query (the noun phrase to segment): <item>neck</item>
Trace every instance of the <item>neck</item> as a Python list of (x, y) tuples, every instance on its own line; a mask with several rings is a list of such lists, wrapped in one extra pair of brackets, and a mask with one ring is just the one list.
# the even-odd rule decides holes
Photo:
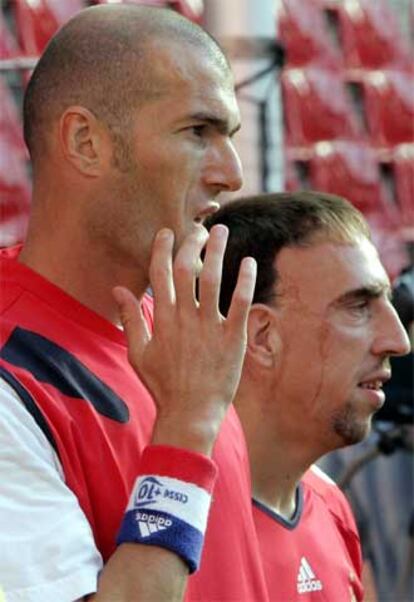
[(119, 316), (116, 304), (112, 295), (113, 286), (120, 285), (128, 287), (138, 298), (142, 297), (148, 285), (147, 266), (131, 266), (117, 260), (113, 251), (95, 244), (86, 238), (85, 233), (73, 214), (70, 217), (61, 213), (57, 219), (46, 212), (38, 216), (33, 211), (27, 238), (19, 258), (19, 260), (86, 306), (114, 324), (119, 324)]
[(252, 481), (253, 497), (286, 519), (290, 519), (294, 514), (296, 507), (296, 490), (306, 468), (300, 463), (296, 463), (291, 456), (292, 451), (283, 446), (266, 446), (265, 442), (252, 443), (247, 440), (252, 474)]
[(290, 519), (294, 514), (296, 507), (296, 490), (303, 475), (317, 458), (307, 449), (307, 445), (297, 438), (293, 438), (288, 429), (284, 427), (280, 415), (277, 422), (269, 419), (275, 408), (262, 403), (257, 397), (258, 385), (252, 389), (246, 398), (239, 389), (235, 404), (245, 433), (251, 468), (253, 497), (286, 519)]

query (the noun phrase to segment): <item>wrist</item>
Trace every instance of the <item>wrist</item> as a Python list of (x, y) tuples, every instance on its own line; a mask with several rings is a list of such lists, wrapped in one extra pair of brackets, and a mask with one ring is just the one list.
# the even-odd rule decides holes
[(194, 572), (199, 565), (213, 489), (217, 474), (217, 467), (211, 459), (202, 454), (167, 445), (150, 445), (144, 451), (140, 467), (140, 473), (136, 480), (117, 540), (118, 544), (132, 542), (162, 547), (167, 549), (181, 557), (188, 565), (190, 572)]
[(221, 428), (226, 412), (223, 412), (219, 417), (215, 416), (214, 419), (188, 416), (182, 414), (178, 415), (158, 416), (153, 430), (152, 441), (152, 445), (167, 445), (206, 455), (211, 457), (215, 443)]

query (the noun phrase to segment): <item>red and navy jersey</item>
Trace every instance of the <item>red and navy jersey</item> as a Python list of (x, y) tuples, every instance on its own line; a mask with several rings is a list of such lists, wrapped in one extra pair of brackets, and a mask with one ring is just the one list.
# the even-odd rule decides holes
[(298, 488), (295, 514), (290, 520), (286, 520), (259, 502), (253, 500), (253, 514), (259, 538), (270, 600), (274, 602), (338, 601), (342, 602), (363, 601), (363, 590), (361, 581), (362, 563), (358, 532), (347, 500), (338, 487), (319, 469), (312, 467), (305, 475)]
[[(155, 408), (152, 398), (128, 363), (126, 339), (122, 331), (16, 260), (17, 249), (0, 253), (2, 284), (0, 299), (0, 374), (15, 390), (54, 448), (62, 465), (66, 484), (75, 493), (92, 529), (97, 547), (106, 561), (115, 549), (115, 539), (139, 468), (142, 451), (150, 440), (155, 417)], [(247, 454), (241, 427), (235, 412), (231, 407), (215, 446), (214, 459), (219, 468), (200, 570), (189, 579), (187, 600), (208, 601), (213, 600), (261, 601), (267, 599), (265, 584), (251, 509)], [(150, 325), (152, 321), (152, 299), (146, 297), (143, 301), (143, 311)]]

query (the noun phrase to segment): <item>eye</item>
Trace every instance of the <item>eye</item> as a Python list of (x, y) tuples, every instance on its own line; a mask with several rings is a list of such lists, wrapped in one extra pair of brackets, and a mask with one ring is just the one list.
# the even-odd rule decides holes
[(371, 305), (370, 300), (366, 299), (355, 303), (349, 306), (349, 309), (354, 315), (359, 316), (363, 316), (369, 314), (371, 309)]
[(197, 124), (199, 125), (194, 125), (189, 128), (190, 131), (197, 137), (202, 138), (205, 133), (206, 129), (207, 126), (204, 124)]

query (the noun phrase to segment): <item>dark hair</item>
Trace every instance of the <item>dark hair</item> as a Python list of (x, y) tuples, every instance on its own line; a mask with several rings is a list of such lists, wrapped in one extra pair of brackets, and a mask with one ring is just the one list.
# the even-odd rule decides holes
[(164, 92), (165, 84), (154, 66), (153, 55), (154, 47), (174, 43), (197, 48), (224, 69), (230, 70), (228, 62), (216, 40), (202, 28), (171, 9), (124, 4), (89, 7), (81, 11), (65, 24), (51, 40), (36, 66), (26, 90), (23, 111), (24, 137), (33, 161), (47, 149), (47, 136), (53, 122), (71, 105), (80, 105), (91, 111), (108, 126), (115, 140), (124, 138), (130, 127), (130, 111), (141, 106), (150, 99)]
[(275, 259), (281, 249), (290, 246), (307, 246), (321, 240), (330, 240), (341, 243), (353, 242), (362, 237), (370, 238), (369, 229), (361, 213), (345, 199), (334, 195), (310, 191), (297, 191), (299, 192), (264, 194), (244, 198), (226, 204), (216, 213), (208, 217), (205, 223), (207, 229), (218, 223), (226, 225), (229, 229), (229, 238), (224, 260), (220, 304), (220, 311), (226, 316), (236, 283), (240, 264), (244, 257), (249, 256), (256, 259), (258, 267), (256, 286), (253, 303), (270, 303), (276, 296), (275, 286), (277, 278)]

